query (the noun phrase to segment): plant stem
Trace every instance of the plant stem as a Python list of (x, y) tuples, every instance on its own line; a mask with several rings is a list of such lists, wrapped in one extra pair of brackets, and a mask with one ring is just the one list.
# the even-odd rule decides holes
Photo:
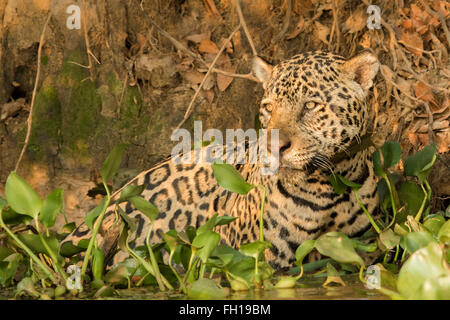
[(264, 189), (263, 190), (263, 197), (261, 203), (260, 215), (259, 228), (259, 235), (260, 241), (264, 241), (264, 233), (263, 235), (264, 228), (263, 224), (264, 206), (266, 198), (266, 187), (262, 185), (259, 185), (256, 187)]
[(175, 252), (175, 250), (172, 250), (170, 253), (169, 258), (169, 262), (168, 260), (169, 266), (176, 277), (180, 285), (180, 289), (181, 289), (183, 293), (186, 293), (186, 289), (184, 283), (181, 278), (180, 276), (173, 266), (172, 263), (173, 256)]
[(85, 257), (83, 261), (81, 273), (81, 278), (83, 281), (88, 264), (92, 249), (95, 241), (96, 241), (96, 237), (102, 222), (108, 206), (110, 202), (110, 192), (108, 187), (105, 182), (102, 182), (105, 189), (107, 193), (107, 199), (105, 202), (104, 206), (100, 215), (96, 220), (94, 228), (91, 239), (90, 239), (87, 250), (85, 254)]
[(54, 277), (50, 268), (44, 264), (42, 262), (20, 239), (7, 227), (3, 220), (2, 216), (3, 210), (0, 210), (0, 224), (5, 231), (10, 235), (13, 240), (17, 242), (17, 243), (30, 257), (47, 275), (54, 284), (56, 281), (55, 277)]
[(427, 192), (424, 187), (422, 183), (420, 183), (420, 185), (425, 195), (420, 208), (415, 218), (416, 221), (419, 222), (425, 206), (425, 204), (427, 200), (428, 196)]
[(391, 223), (386, 227), (388, 228), (392, 226), (392, 225), (395, 221), (397, 212), (396, 208), (396, 204), (394, 200), (393, 191), (393, 189), (390, 182), (391, 182), (389, 178), (385, 172), (382, 176), (386, 183), (389, 191), (391, 202), (393, 214), (393, 217)]
[(370, 222), (378, 234), (382, 233), (378, 226), (373, 219), (370, 213), (369, 213), (364, 205), (359, 198), (358, 194), (356, 190), (352, 189), (355, 195), (357, 201), (360, 206), (363, 210), (367, 216)]
[(63, 278), (65, 282), (68, 280), (67, 274), (62, 270), (59, 264), (59, 262), (56, 255), (50, 247), (44, 237), (40, 231), (38, 218), (37, 214), (34, 219), (35, 220), (36, 228), (42, 243), (49, 254), (53, 262), (53, 264), (56, 270)]
[(149, 242), (150, 238), (150, 234), (152, 230), (153, 226), (153, 222), (152, 221), (148, 231), (146, 239), (146, 244), (149, 254), (150, 260), (152, 264), (153, 268), (155, 275), (154, 273), (155, 278), (158, 283), (159, 287), (164, 288), (163, 292), (165, 290), (164, 286), (162, 282), (161, 275), (154, 253), (151, 247)]

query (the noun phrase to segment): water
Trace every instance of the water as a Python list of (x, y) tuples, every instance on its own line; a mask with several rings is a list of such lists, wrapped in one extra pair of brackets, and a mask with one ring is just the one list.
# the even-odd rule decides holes
[[(345, 275), (340, 277), (346, 282), (346, 286), (339, 286), (323, 287), (322, 285), (326, 278), (320, 277), (306, 276), (299, 281), (296, 288), (288, 289), (256, 290), (233, 292), (226, 298), (229, 300), (325, 300), (384, 300), (389, 298), (375, 290), (367, 289), (359, 280), (357, 275)], [(100, 298), (102, 299), (125, 300), (183, 300), (188, 298), (184, 295), (176, 292), (159, 292), (156, 288), (150, 287), (139, 287), (141, 288), (121, 289), (116, 290), (118, 294), (111, 297)], [(0, 289), (0, 300), (9, 299), (14, 298), (15, 288)], [(74, 297), (68, 294), (63, 298), (58, 299), (88, 299), (94, 292), (85, 292), (84, 297)], [(20, 298), (30, 299), (26, 297), (20, 297)]]

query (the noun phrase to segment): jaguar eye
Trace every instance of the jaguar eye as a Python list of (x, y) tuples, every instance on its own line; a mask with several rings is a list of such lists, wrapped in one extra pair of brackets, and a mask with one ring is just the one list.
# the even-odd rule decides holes
[(316, 103), (312, 101), (310, 101), (306, 103), (305, 106), (309, 109), (313, 109), (316, 105)]
[(272, 110), (272, 104), (265, 104), (264, 107), (265, 107), (267, 111), (271, 112)]

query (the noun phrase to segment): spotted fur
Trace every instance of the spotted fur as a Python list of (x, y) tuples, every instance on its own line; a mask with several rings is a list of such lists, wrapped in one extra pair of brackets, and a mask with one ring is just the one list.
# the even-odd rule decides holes
[[(365, 100), (367, 93), (378, 70), (378, 61), (371, 53), (365, 53), (348, 60), (334, 54), (323, 52), (312, 52), (295, 56), (272, 68), (260, 60), (255, 60), (255, 73), (262, 82), (265, 90), (260, 109), (260, 119), (263, 127), (270, 131), (278, 128), (280, 137), (280, 168), (277, 174), (265, 176), (261, 175), (258, 165), (251, 164), (237, 165), (237, 169), (249, 183), (265, 185), (268, 189), (264, 217), (264, 236), (274, 245), (266, 257), (275, 268), (288, 267), (295, 261), (295, 251), (304, 240), (316, 238), (325, 232), (340, 231), (352, 236), (362, 233), (370, 226), (367, 218), (351, 192), (339, 195), (334, 192), (328, 177), (332, 171), (363, 185), (358, 194), (370, 213), (374, 211), (377, 201), (375, 176), (369, 156), (371, 150), (364, 150), (334, 165), (330, 160), (333, 156), (349, 147), (351, 143), (367, 132), (369, 113)], [(210, 164), (176, 164), (170, 160), (139, 175), (135, 183), (148, 185), (141, 196), (154, 204), (160, 211), (150, 235), (152, 242), (159, 240), (159, 232), (171, 229), (181, 230), (190, 225), (199, 226), (215, 213), (237, 217), (231, 225), (220, 227), (220, 233), (227, 243), (236, 247), (243, 243), (257, 239), (259, 211), (262, 195), (261, 189), (252, 189), (248, 195), (240, 195), (226, 191), (216, 183)], [(120, 228), (112, 222), (117, 218), (111, 205), (100, 231), (100, 246), (107, 252), (112, 252), (117, 242)], [(129, 216), (137, 219), (136, 245), (143, 244), (150, 225), (147, 217), (128, 204), (123, 204), (122, 208)], [(75, 244), (90, 235), (86, 225), (82, 225), (64, 241)], [(125, 257), (121, 252), (116, 261)]]

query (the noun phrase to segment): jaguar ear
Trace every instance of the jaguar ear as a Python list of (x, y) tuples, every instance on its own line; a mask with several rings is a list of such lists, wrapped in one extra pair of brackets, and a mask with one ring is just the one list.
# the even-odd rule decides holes
[(273, 67), (262, 59), (256, 56), (253, 60), (253, 71), (256, 76), (261, 83), (262, 83), (264, 88), (266, 88), (266, 85), (271, 75)]
[(349, 75), (350, 79), (358, 83), (365, 92), (372, 87), (374, 78), (378, 72), (380, 65), (377, 57), (373, 54), (369, 52), (364, 52), (352, 58), (344, 63), (343, 70)]

